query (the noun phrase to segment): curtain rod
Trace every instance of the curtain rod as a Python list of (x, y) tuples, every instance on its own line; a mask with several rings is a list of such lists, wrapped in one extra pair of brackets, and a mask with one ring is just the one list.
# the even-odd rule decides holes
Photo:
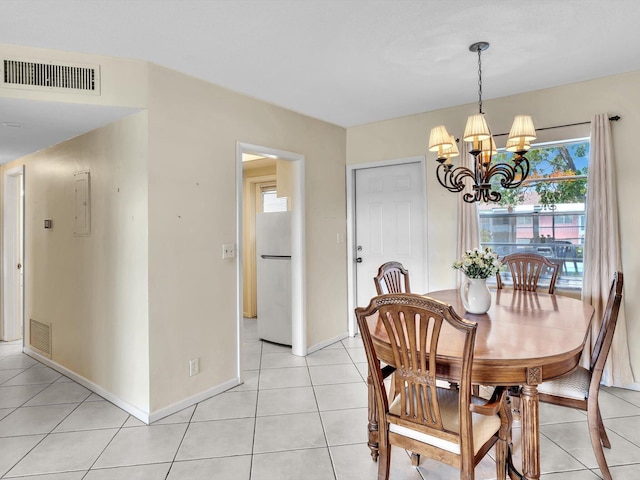
[[(538, 128), (536, 128), (536, 131), (542, 131), (546, 130), (566, 127), (582, 125), (590, 124), (592, 122), (590, 121), (585, 121), (587, 122), (582, 122), (567, 124), (548, 127)], [(610, 117), (609, 118), (610, 121), (617, 121), (621, 119), (621, 117), (617, 115), (614, 116)], [(497, 137), (509, 135), (509, 133), (503, 133), (499, 134), (493, 136)]]

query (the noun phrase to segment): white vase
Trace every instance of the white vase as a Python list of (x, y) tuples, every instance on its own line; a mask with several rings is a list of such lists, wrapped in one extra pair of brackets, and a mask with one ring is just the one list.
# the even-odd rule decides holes
[(487, 312), (491, 305), (491, 294), (486, 283), (486, 279), (476, 279), (465, 277), (460, 289), (460, 293), (463, 304), (468, 313), (477, 314), (483, 314)]

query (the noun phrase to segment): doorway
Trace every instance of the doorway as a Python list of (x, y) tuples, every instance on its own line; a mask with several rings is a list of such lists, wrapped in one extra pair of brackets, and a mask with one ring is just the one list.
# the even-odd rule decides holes
[(23, 339), (24, 323), (24, 204), (24, 165), (6, 171), (4, 176), (3, 215), (3, 281), (2, 285), (3, 307), (2, 340), (11, 341)]
[(237, 183), (237, 278), (237, 304), (238, 376), (242, 378), (244, 366), (243, 343), (243, 260), (245, 253), (242, 248), (244, 235), (243, 228), (244, 203), (243, 188), (243, 166), (242, 162), (243, 154), (249, 154), (288, 162), (290, 193), (291, 210), (292, 214), (291, 223), (292, 234), (291, 239), (291, 271), (292, 351), (294, 355), (303, 356), (307, 355), (305, 282), (306, 274), (305, 264), (304, 179), (304, 155), (257, 145), (242, 142), (238, 142), (236, 151), (237, 167), (236, 173)]
[[(264, 210), (263, 197), (263, 191), (276, 191), (276, 171), (275, 160), (271, 159), (268, 163), (262, 159), (247, 161), (243, 158), (243, 242), (242, 246), (243, 256), (242, 268), (243, 274), (243, 318), (257, 318), (257, 292), (256, 243), (255, 224), (256, 214)], [(256, 163), (260, 166), (255, 168)], [(264, 166), (266, 163), (266, 172)]]
[[(347, 219), (349, 240), (348, 258), (349, 294), (349, 309), (351, 313), (356, 306), (366, 306), (376, 293), (373, 279), (382, 263), (393, 261), (400, 261), (410, 273), (412, 292), (428, 292), (426, 193), (425, 157), (412, 157), (398, 160), (353, 166), (348, 169), (347, 187), (348, 203)], [(350, 314), (349, 334), (353, 336), (356, 332), (356, 323)]]

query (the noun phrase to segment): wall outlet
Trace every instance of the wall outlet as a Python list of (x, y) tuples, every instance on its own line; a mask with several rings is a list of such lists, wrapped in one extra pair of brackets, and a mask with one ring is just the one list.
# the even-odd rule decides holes
[(193, 376), (199, 373), (199, 358), (197, 358), (189, 361), (189, 376)]
[(235, 253), (235, 245), (233, 244), (223, 244), (223, 251), (222, 258), (225, 259), (230, 258), (234, 258), (236, 254)]

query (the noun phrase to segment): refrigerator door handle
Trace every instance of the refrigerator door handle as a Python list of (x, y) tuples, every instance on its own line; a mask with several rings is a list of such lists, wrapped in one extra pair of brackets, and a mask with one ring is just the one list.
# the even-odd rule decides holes
[(281, 255), (260, 255), (261, 258), (266, 259), (277, 259), (284, 260), (291, 259), (291, 256)]

